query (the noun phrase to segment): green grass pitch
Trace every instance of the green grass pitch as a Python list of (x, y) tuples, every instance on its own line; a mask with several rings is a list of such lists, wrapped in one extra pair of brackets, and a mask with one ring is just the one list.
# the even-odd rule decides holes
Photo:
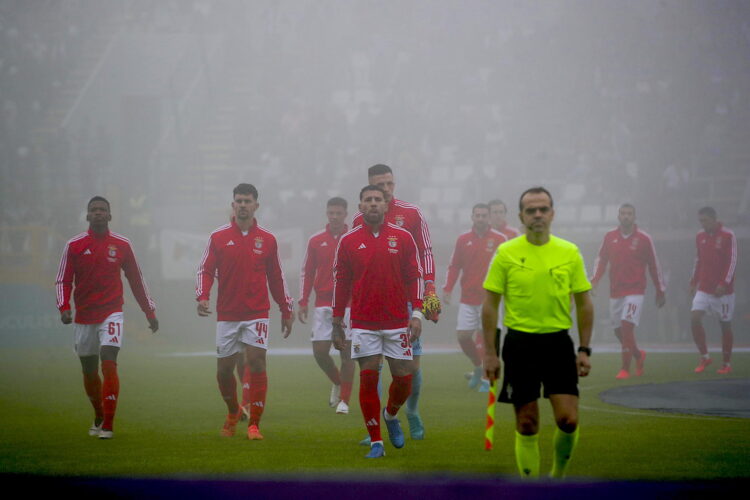
[[(215, 361), (211, 356), (173, 357), (163, 345), (153, 350), (134, 347), (122, 352), (119, 361), (121, 389), (114, 439), (106, 442), (86, 435), (93, 415), (84, 393), (78, 361), (68, 348), (51, 351), (4, 349), (0, 354), (0, 406), (3, 420), (0, 429), (0, 469), (1, 473), (60, 476), (203, 477), (232, 478), (289, 475), (339, 479), (348, 475), (378, 477), (425, 474), (515, 478), (516, 472), (513, 451), (512, 411), (508, 405), (497, 406), (494, 451), (483, 451), (486, 395), (468, 391), (463, 375), (469, 365), (460, 353), (423, 356), (424, 381), (421, 409), (427, 432), (425, 441), (407, 441), (404, 449), (396, 450), (386, 441), (386, 459), (374, 461), (363, 459), (367, 450), (356, 443), (366, 434), (357, 401), (356, 375), (350, 415), (336, 415), (327, 403), (330, 386), (311, 356), (269, 356), (269, 393), (261, 427), (266, 439), (261, 442), (249, 442), (241, 430), (231, 440), (218, 435), (226, 412), (215, 382)], [(614, 380), (620, 358), (615, 354), (594, 354), (592, 375), (581, 382), (581, 438), (568, 474), (574, 478), (601, 480), (672, 480), (737, 478), (748, 477), (750, 446), (749, 420), (679, 415), (623, 408), (602, 403), (596, 393), (621, 383)], [(694, 379), (695, 354), (649, 354), (646, 377), (624, 383), (652, 383)], [(553, 423), (547, 401), (542, 403), (542, 474), (549, 472)], [(735, 377), (750, 377), (750, 355), (741, 352), (734, 357)], [(719, 377), (712, 370), (701, 379)]]

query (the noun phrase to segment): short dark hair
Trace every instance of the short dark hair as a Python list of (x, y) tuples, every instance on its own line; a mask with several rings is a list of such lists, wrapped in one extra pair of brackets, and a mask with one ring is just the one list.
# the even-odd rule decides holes
[(93, 197), (88, 201), (87, 206), (87, 211), (90, 206), (92, 202), (99, 201), (103, 201), (107, 206), (107, 210), (111, 210), (109, 201), (105, 198), (101, 196), (98, 195)]
[(257, 188), (253, 185), (248, 183), (240, 183), (234, 188), (233, 193), (233, 197), (238, 194), (247, 195), (252, 195), (257, 202), (259, 197)]
[(624, 203), (620, 205), (619, 209), (628, 208), (632, 209), (635, 214), (636, 210), (633, 204), (629, 203)]
[(703, 206), (698, 212), (699, 215), (706, 215), (710, 217), (715, 220), (717, 217), (717, 213), (715, 209), (713, 207), (709, 206)]
[(551, 193), (545, 188), (541, 186), (538, 186), (529, 188), (522, 193), (519, 199), (519, 211), (523, 212), (523, 205), (522, 201), (524, 196), (527, 194), (539, 194), (544, 193), (549, 197), (550, 201), (550, 207), (553, 207), (554, 205), (553, 199)]
[(334, 197), (329, 199), (327, 203), (327, 207), (334, 206), (341, 206), (345, 209), (349, 208), (347, 202), (344, 198), (340, 197)]
[(360, 201), (362, 200), (363, 194), (364, 192), (369, 191), (378, 191), (383, 194), (383, 195), (385, 199), (385, 191), (381, 188), (379, 186), (371, 185), (367, 185), (361, 189), (359, 197)]
[(368, 178), (378, 175), (381, 175), (391, 173), (392, 175), (392, 169), (388, 166), (384, 164), (377, 164), (368, 168)]
[(507, 212), (507, 206), (502, 200), (498, 199), (492, 199), (494, 200), (490, 200), (487, 204), (488, 207), (491, 207), (497, 205), (502, 205), (506, 210)]
[(472, 214), (477, 209), (487, 209), (489, 212), (489, 204), (483, 203), (476, 203), (472, 208)]

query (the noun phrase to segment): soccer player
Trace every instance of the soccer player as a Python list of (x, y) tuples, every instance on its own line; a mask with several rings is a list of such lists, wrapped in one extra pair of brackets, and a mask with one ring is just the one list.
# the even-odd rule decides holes
[(446, 281), (443, 287), (443, 303), (450, 304), (452, 291), (460, 274), (461, 276), (461, 293), (457, 321), (457, 338), (462, 350), (472, 363), (474, 369), (468, 384), (469, 388), (484, 392), (489, 391), (489, 382), (483, 378), (482, 361), (483, 353), (477, 347), (471, 336), (481, 329), (481, 309), (485, 293), (482, 286), (490, 262), (498, 246), (508, 240), (505, 235), (489, 227), (489, 208), (487, 204), (479, 203), (472, 208), (472, 229), (458, 237), (448, 268)]
[[(155, 333), (159, 326), (155, 313), (155, 306), (137, 263), (129, 240), (121, 235), (110, 231), (108, 224), (111, 219), (110, 204), (106, 199), (96, 195), (88, 202), (86, 219), (90, 225), (88, 231), (77, 235), (67, 242), (63, 252), (56, 280), (57, 305), (63, 325), (74, 322), (75, 350), (81, 361), (85, 391), (93, 407), (95, 415), (93, 424), (89, 430), (89, 435), (105, 439), (114, 438), (113, 425), (119, 394), (119, 379), (117, 371), (117, 357), (124, 338), (123, 303), (122, 270), (139, 305), (146, 316), (150, 329)], [(75, 320), (73, 317), (70, 302), (71, 291), (75, 302)], [(100, 357), (103, 381), (99, 374), (99, 361)]]
[[(564, 476), (578, 438), (578, 376), (587, 376), (590, 371), (590, 342), (594, 314), (583, 259), (575, 244), (551, 235), (550, 226), (554, 218), (553, 197), (544, 187), (535, 187), (525, 191), (519, 200), (520, 219), (525, 229), (525, 235), (511, 240), (500, 246), (491, 263), (484, 286), (487, 291), (482, 311), (482, 323), (486, 346), (484, 364), (486, 376), (491, 380), (499, 378), (500, 362), (495, 350), (495, 333), (497, 322), (497, 312), (501, 297), (505, 299), (505, 325), (508, 329), (503, 345), (504, 378), (499, 400), (514, 405), (516, 428), (515, 451), (517, 465), (522, 478), (538, 477), (540, 466), (538, 437), (540, 385), (544, 387), (544, 396), (550, 400), (557, 428), (554, 437), (554, 453), (551, 477), (560, 478)], [(578, 355), (568, 332), (571, 327), (571, 294), (575, 302), (579, 336)]]
[(269, 289), (281, 312), (281, 330), (285, 339), (291, 333), (293, 321), (293, 299), (289, 296), (280, 261), (277, 242), (273, 234), (258, 224), (254, 216), (259, 206), (257, 189), (252, 184), (242, 183), (233, 188), (232, 217), (231, 223), (218, 228), (211, 234), (197, 273), (196, 295), (198, 316), (210, 316), (210, 292), (216, 275), (218, 282), (216, 341), (217, 357), (217, 379), (220, 391), (229, 411), (220, 435), (227, 437), (233, 436), (242, 412), (238, 403), (236, 381), (233, 373), (237, 363), (242, 360), (243, 352), (250, 369), (250, 404), (247, 437), (251, 440), (263, 440), (259, 425), (265, 406), (267, 387), (266, 358), (269, 336)]
[(507, 208), (504, 202), (499, 199), (495, 199), (488, 202), (490, 212), (489, 219), (490, 226), (495, 230), (502, 233), (509, 239), (515, 238), (521, 234), (519, 230), (507, 224)]
[(731, 323), (735, 305), (734, 280), (737, 261), (737, 245), (734, 233), (719, 222), (714, 208), (706, 206), (698, 210), (699, 222), (703, 229), (696, 234), (697, 255), (693, 273), (690, 283), (691, 291), (694, 295), (691, 310), (691, 327), (694, 340), (701, 357), (698, 365), (694, 371), (701, 374), (712, 361), (707, 349), (705, 330), (702, 323), (704, 314), (708, 312), (718, 317), (722, 335), (723, 366), (716, 371), (720, 374), (731, 374), (731, 358), (733, 343), (733, 333)]
[[(360, 368), (360, 405), (370, 439), (370, 451), (366, 458), (379, 458), (385, 455), (380, 429), (380, 400), (378, 392), (379, 366), (384, 355), (388, 362), (392, 377), (387, 404), (382, 413), (388, 430), (390, 443), (396, 448), (404, 447), (404, 436), (396, 413), (408, 398), (412, 386), (413, 362), (412, 343), (421, 335), (422, 273), (417, 246), (411, 234), (397, 225), (386, 221), (385, 214), (388, 206), (384, 189), (370, 184), (361, 190), (359, 208), (365, 222), (340, 238), (334, 262), (333, 341), (337, 349), (345, 349), (344, 317), (346, 305), (351, 301), (351, 341), (352, 357), (358, 360)], [(407, 305), (408, 301), (413, 305), (411, 315)]]
[[(368, 182), (383, 189), (388, 207), (385, 217), (386, 222), (398, 225), (411, 233), (416, 243), (424, 273), (424, 297), (438, 302), (438, 308), (435, 313), (425, 312), (425, 318), (437, 323), (439, 312), (439, 302), (436, 295), (434, 281), (435, 277), (434, 262), (428, 226), (419, 208), (414, 205), (395, 198), (394, 194), (396, 185), (392, 170), (388, 165), (378, 164), (368, 168)], [(418, 403), (421, 392), (422, 376), (420, 365), (420, 359), (422, 352), (421, 340), (416, 338), (413, 346), (414, 364), (415, 373), (412, 382), (412, 389), (406, 407), (406, 412), (411, 438), (417, 440), (424, 439), (424, 426), (418, 410)], [(352, 226), (356, 227), (363, 223), (362, 213), (358, 213), (354, 218)], [(366, 437), (360, 444), (369, 444)]]
[[(341, 359), (341, 370), (339, 371), (329, 353), (332, 343), (333, 259), (340, 236), (348, 231), (345, 221), (347, 216), (347, 201), (337, 196), (328, 200), (326, 210), (328, 222), (326, 228), (310, 237), (304, 259), (300, 276), (300, 294), (298, 318), (302, 324), (306, 323), (309, 314), (308, 303), (311, 292), (315, 290), (315, 302), (311, 336), (314, 356), (317, 363), (333, 384), (329, 400), (329, 405), (336, 408), (336, 414), (348, 414), (354, 371), (354, 363), (351, 357), (351, 330), (347, 328), (346, 347), (340, 351)], [(345, 324), (349, 325), (348, 308), (344, 320)]]
[(595, 272), (591, 281), (593, 294), (609, 264), (610, 296), (610, 317), (615, 334), (621, 344), (622, 366), (615, 379), (626, 379), (630, 377), (630, 367), (633, 356), (636, 361), (636, 376), (643, 375), (646, 352), (638, 348), (635, 337), (635, 327), (639, 324), (646, 285), (646, 267), (656, 288), (656, 304), (659, 309), (665, 304), (665, 294), (666, 286), (663, 279), (652, 239), (647, 233), (638, 228), (635, 223), (636, 215), (635, 206), (626, 203), (620, 206), (618, 214), (619, 227), (606, 233), (594, 266)]

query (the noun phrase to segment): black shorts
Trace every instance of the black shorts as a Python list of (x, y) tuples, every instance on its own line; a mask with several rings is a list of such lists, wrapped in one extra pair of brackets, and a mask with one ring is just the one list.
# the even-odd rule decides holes
[(574, 345), (567, 330), (551, 333), (538, 334), (521, 332), (509, 328), (503, 344), (502, 355), (504, 365), (502, 390), (497, 400), (519, 406), (537, 400), (540, 396), (540, 385), (544, 385), (544, 397), (548, 398), (550, 394), (568, 394), (578, 396), (578, 377)]

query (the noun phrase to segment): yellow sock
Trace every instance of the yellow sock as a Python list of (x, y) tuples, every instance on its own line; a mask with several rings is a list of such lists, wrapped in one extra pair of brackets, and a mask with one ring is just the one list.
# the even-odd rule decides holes
[(554, 438), (554, 444), (553, 467), (549, 477), (553, 478), (564, 478), (570, 459), (578, 441), (579, 435), (579, 429), (578, 427), (571, 433), (567, 433), (556, 427)]
[(538, 434), (532, 435), (523, 435), (516, 431), (515, 448), (516, 463), (521, 476), (525, 478), (535, 478), (539, 476), (540, 462), (540, 458)]

